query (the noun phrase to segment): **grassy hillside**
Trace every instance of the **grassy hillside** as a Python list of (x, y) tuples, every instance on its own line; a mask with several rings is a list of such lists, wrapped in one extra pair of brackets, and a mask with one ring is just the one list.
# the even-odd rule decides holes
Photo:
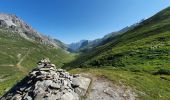
[(20, 37), (17, 33), (12, 33), (12, 32), (1, 29), (0, 30), (0, 94), (1, 96), (3, 92), (8, 89), (23, 77), (34, 67), (36, 67), (36, 62), (44, 57), (48, 57), (51, 61), (59, 67), (60, 67), (65, 63), (69, 61), (73, 58), (73, 55), (72, 55), (60, 48), (56, 49), (52, 47), (50, 47), (37, 43), (29, 41), (24, 38)]
[[(110, 40), (102, 45), (92, 49), (92, 50), (80, 55), (77, 59), (70, 63), (65, 65), (63, 68), (70, 69), (74, 72), (89, 72), (94, 74), (97, 72), (98, 75), (102, 75), (111, 80), (118, 83), (122, 80), (124, 84), (129, 85), (142, 92), (147, 95), (142, 95), (139, 93), (142, 99), (153, 100), (157, 99), (160, 100), (168, 100), (170, 96), (170, 89), (169, 91), (170, 85), (169, 86), (170, 78), (170, 23), (170, 8), (167, 8), (141, 23), (134, 29), (119, 35), (110, 38)], [(80, 70), (76, 70), (72, 68), (83, 68)]]
[(113, 40), (108, 42), (101, 46), (97, 47), (92, 50), (81, 55), (75, 61), (65, 66), (68, 68), (67, 66), (70, 66), (70, 68), (77, 67), (97, 67), (110, 66), (128, 69), (132, 70), (147, 71), (155, 71), (165, 67), (167, 70), (170, 65), (170, 16), (170, 8), (167, 8), (161, 12), (141, 23), (138, 27), (123, 34), (115, 36), (116, 37), (110, 38)]

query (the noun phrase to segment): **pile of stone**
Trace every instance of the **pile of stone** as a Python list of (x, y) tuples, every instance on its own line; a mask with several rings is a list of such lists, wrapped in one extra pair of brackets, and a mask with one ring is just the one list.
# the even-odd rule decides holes
[(47, 59), (44, 59), (38, 62), (38, 67), (32, 70), (22, 81), (17, 84), (8, 92), (0, 99), (3, 100), (80, 100), (82, 96), (84, 96), (86, 93), (89, 86), (91, 80), (88, 78), (83, 77), (78, 75), (70, 75), (69, 73), (62, 69), (56, 69), (55, 65), (50, 63), (51, 62)]

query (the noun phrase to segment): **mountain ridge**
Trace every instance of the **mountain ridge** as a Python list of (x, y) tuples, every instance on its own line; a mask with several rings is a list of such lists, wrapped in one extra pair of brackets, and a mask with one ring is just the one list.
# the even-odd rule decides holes
[(95, 47), (88, 51), (81, 53), (79, 57), (78, 57), (73, 61), (63, 66), (65, 69), (73, 71), (75, 73), (89, 73), (106, 78), (117, 84), (126, 84), (127, 86), (131, 86), (137, 90), (143, 92), (138, 92), (139, 100), (170, 100), (170, 91), (166, 88), (170, 88), (170, 83), (169, 85), (170, 77), (170, 20), (170, 6), (149, 18), (144, 21), (138, 26), (133, 29), (126, 32), (110, 38), (110, 40), (106, 42), (99, 46)]
[[(134, 43), (139, 43), (136, 41), (140, 41), (142, 43), (142, 39), (144, 40), (150, 37), (155, 38), (160, 34), (161, 37), (162, 35), (162, 38), (167, 38), (169, 37), (164, 37), (168, 34), (169, 30), (169, 25), (170, 23), (168, 22), (170, 18), (169, 17), (170, 7), (169, 7), (156, 14), (150, 18), (140, 23), (137, 27), (122, 34), (120, 34), (109, 39), (111, 40), (107, 42), (100, 46), (96, 47), (89, 51), (88, 51), (84, 54), (82, 54), (78, 59), (77, 57), (77, 61), (73, 62), (74, 66), (76, 66), (76, 64), (82, 67), (85, 66), (115, 66), (113, 67), (120, 66), (125, 66), (124, 63), (126, 63), (121, 61), (121, 57), (125, 57), (123, 56), (131, 52), (129, 51), (137, 48), (133, 47), (133, 45), (134, 45), (140, 49), (139, 45), (138, 45)], [(132, 48), (130, 49), (124, 50), (123, 47)], [(151, 47), (154, 44), (151, 44), (151, 40), (146, 40), (149, 41)], [(168, 38), (165, 42), (166, 45), (168, 42)], [(143, 44), (140, 45), (145, 47), (144, 44)], [(118, 57), (120, 57), (119, 61), (118, 58)], [(162, 46), (164, 44), (163, 42)], [(168, 44), (167, 47), (169, 47)], [(157, 41), (159, 41), (158, 39)], [(162, 43), (161, 41), (160, 43)], [(121, 49), (122, 46), (122, 50)], [(121, 52), (122, 51), (122, 54)], [(142, 51), (141, 52), (142, 54)], [(120, 52), (120, 55), (119, 53)], [(126, 52), (128, 53), (125, 53)], [(130, 55), (129, 56), (130, 58)]]
[(136, 27), (142, 22), (145, 20), (143, 19), (138, 22), (129, 26), (125, 27), (118, 31), (109, 33), (104, 36), (101, 38), (96, 39), (92, 40), (81, 40), (78, 42), (73, 43), (69, 44), (68, 45), (69, 51), (74, 52), (82, 52), (87, 51), (87, 50), (95, 47), (98, 46), (102, 45), (102, 43), (106, 42), (104, 41), (109, 41), (109, 38), (113, 37), (119, 34), (122, 34), (128, 31), (129, 30), (131, 30)]
[(31, 41), (35, 41), (46, 45), (50, 45), (55, 47), (57, 48), (61, 46), (62, 48), (66, 48), (66, 45), (60, 41), (56, 39), (54, 39), (50, 37), (43, 35), (42, 34), (38, 32), (25, 22), (20, 18), (17, 16), (13, 14), (10, 14), (0, 13), (0, 26), (1, 28), (5, 28), (5, 30), (11, 30), (11, 31), (19, 33), (19, 35)]

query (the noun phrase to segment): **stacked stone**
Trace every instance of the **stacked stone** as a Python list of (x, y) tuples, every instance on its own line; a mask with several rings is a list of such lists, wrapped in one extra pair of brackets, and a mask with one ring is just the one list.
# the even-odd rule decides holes
[[(74, 75), (70, 75), (69, 73), (62, 69), (56, 69), (55, 65), (50, 63), (51, 62), (47, 59), (44, 59), (42, 60), (38, 62), (38, 67), (33, 70), (33, 71), (29, 73), (29, 75), (25, 77), (22, 81), (17, 84), (8, 92), (0, 99), (3, 100), (79, 100), (80, 98), (80, 94), (81, 90), (80, 88), (78, 89), (79, 85), (78, 82), (80, 81), (75, 78), (80, 76)], [(76, 89), (77, 88), (79, 93), (75, 93)]]

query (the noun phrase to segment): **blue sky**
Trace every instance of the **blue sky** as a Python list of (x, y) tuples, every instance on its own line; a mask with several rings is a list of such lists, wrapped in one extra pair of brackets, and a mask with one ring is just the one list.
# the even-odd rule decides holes
[(6, 13), (10, 13), (15, 14), (20, 17), (38, 31), (42, 33), (58, 39), (66, 43), (75, 42), (84, 39), (90, 39), (90, 40), (94, 39), (99, 38), (111, 32), (120, 30), (122, 28), (132, 24), (139, 21), (144, 18), (148, 18), (159, 11), (169, 6), (170, 6), (170, 0), (0, 0), (0, 12)]

